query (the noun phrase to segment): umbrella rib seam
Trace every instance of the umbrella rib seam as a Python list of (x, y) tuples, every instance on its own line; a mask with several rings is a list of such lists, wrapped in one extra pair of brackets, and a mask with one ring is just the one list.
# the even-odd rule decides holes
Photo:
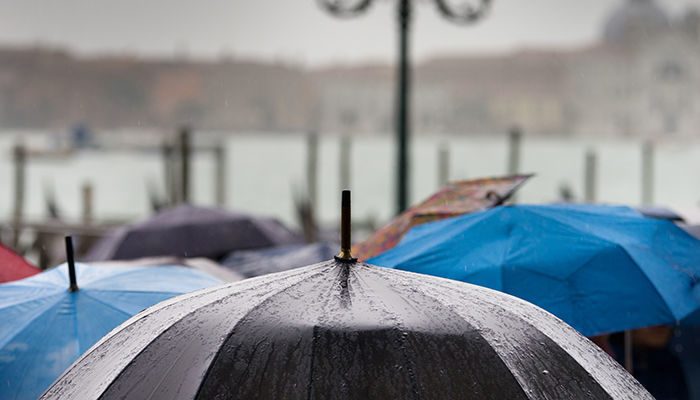
[[(466, 324), (476, 331), (477, 329), (474, 325), (465, 318), (456, 312), (452, 311), (451, 307), (440, 299), (428, 293), (423, 292), (420, 294), (443, 306), (443, 310), (448, 310)], [(492, 345), (485, 337), (481, 336), (484, 341), (488, 343), (489, 347), (502, 364), (505, 370), (511, 372), (511, 369), (505, 361)], [(510, 373), (511, 376), (518, 387), (526, 398), (528, 398), (527, 393), (525, 389), (514, 374)], [(373, 272), (380, 272), (376, 274), (386, 281), (391, 282), (390, 280), (387, 280), (383, 271), (381, 272), (374, 270), (370, 270)], [(425, 280), (430, 284), (432, 284), (438, 288), (446, 288), (441, 285)]]
[[(36, 315), (36, 316), (19, 327), (15, 334), (8, 338), (4, 343), (0, 342), (0, 349), (9, 343), (15, 337), (27, 328), (33, 321), (51, 308), (58, 304), (62, 301), (62, 297), (60, 297), (61, 293), (50, 296), (59, 296), (55, 302), (49, 302), (41, 312)], [(41, 300), (39, 299), (33, 299), (32, 301)], [(22, 304), (21, 302), (17, 304)]]
[[(527, 392), (518, 378), (513, 374), (511, 369), (502, 357), (500, 353), (496, 351), (491, 342), (487, 340), (484, 336), (481, 336), (493, 351), (496, 356), (503, 365), (506, 370), (510, 372), (511, 377), (515, 382), (522, 392), (526, 399), (528, 398)], [(444, 307), (447, 311), (451, 308), (449, 306), (439, 299), (431, 295), (426, 293), (421, 293), (425, 296), (433, 300)], [(477, 330), (475, 326), (459, 314), (452, 312), (467, 324), (475, 330)], [(550, 340), (554, 341), (550, 337)], [(531, 325), (528, 323), (529, 327)]]
[[(545, 337), (555, 345), (562, 351), (574, 360), (576, 364), (580, 365), (581, 367), (589, 377), (603, 387), (603, 383), (595, 376), (585, 368), (580, 363), (568, 350), (561, 346), (559, 342), (524, 318), (517, 318), (525, 324), (535, 330), (542, 333)], [(431, 281), (425, 281), (438, 289), (447, 290), (459, 294), (454, 288), (448, 285), (445, 285), (441, 282)], [(482, 300), (493, 306), (497, 306), (509, 314), (518, 316), (520, 315), (513, 312), (499, 304), (492, 302), (485, 296)], [(514, 296), (511, 296), (520, 301), (527, 302)], [(493, 289), (481, 288), (484, 290), (491, 290)], [(501, 355), (496, 352), (499, 357)], [(518, 381), (516, 377), (516, 381)], [(519, 386), (520, 382), (518, 382)]]
[[(88, 357), (96, 349), (101, 345), (112, 339), (113, 337), (131, 324), (127, 324), (131, 319), (131, 318), (126, 321), (115, 328), (96, 343), (76, 360), (70, 367), (61, 374), (60, 378), (69, 374), (78, 364), (82, 359)], [(201, 289), (204, 292), (195, 294), (191, 297), (202, 296), (220, 291), (225, 289), (227, 285), (220, 285), (222, 286), (211, 288), (207, 288), (212, 290)], [(130, 363), (127, 363), (118, 374), (117, 373), (111, 383), (106, 387), (105, 387), (100, 396), (106, 392), (123, 372), (124, 370)], [(150, 307), (151, 313), (162, 310), (175, 304), (175, 302), (170, 302), (159, 308), (155, 306)], [(195, 311), (191, 311), (184, 315), (183, 318), (190, 314)], [(137, 353), (140, 354), (146, 347)], [(163, 301), (165, 302), (173, 299), (167, 299)], [(162, 333), (162, 332), (156, 336), (159, 337)]]
[(633, 255), (628, 252), (627, 249), (623, 246), (617, 245), (625, 254), (627, 256), (637, 265), (638, 265), (640, 270), (642, 270), (644, 279), (647, 281), (657, 294), (663, 301), (663, 305), (666, 310), (676, 321), (679, 321), (683, 318), (678, 318), (668, 305), (666, 297), (661, 293), (659, 289), (651, 279), (649, 279), (649, 275), (642, 268), (640, 264)]
[[(221, 346), (224, 346), (233, 335), (237, 328), (243, 320), (255, 310), (264, 305), (269, 303), (275, 297), (300, 284), (309, 279), (312, 279), (323, 274), (326, 270), (326, 267), (332, 268), (333, 264), (329, 266), (324, 266), (324, 269), (305, 276), (281, 290), (274, 292), (253, 307), (248, 309), (245, 314), (240, 317), (226, 336), (226, 338), (221, 342)], [(209, 364), (202, 378), (193, 398), (198, 399), (202, 390), (203, 386), (210, 374), (213, 366), (215, 365), (220, 353), (217, 352)]]

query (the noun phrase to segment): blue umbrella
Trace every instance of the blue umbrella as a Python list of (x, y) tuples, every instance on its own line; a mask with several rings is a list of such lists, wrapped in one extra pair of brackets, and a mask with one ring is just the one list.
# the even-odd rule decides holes
[(119, 268), (115, 267), (100, 267), (76, 263), (74, 276), (77, 285), (71, 284), (69, 266), (64, 264), (50, 270), (22, 280), (0, 285), (0, 388), (0, 399), (36, 399), (78, 357), (112, 329), (147, 307), (177, 295), (218, 284), (219, 280), (197, 270), (181, 266)]
[(397, 247), (368, 261), (373, 264), (449, 278), (480, 285), (508, 293), (533, 303), (556, 315), (586, 336), (656, 325), (678, 322), (700, 307), (700, 285), (696, 285), (700, 276), (700, 242), (669, 221), (646, 218), (634, 211), (623, 207), (556, 205), (552, 206), (519, 206), (499, 207), (486, 211), (419, 226), (412, 229)]

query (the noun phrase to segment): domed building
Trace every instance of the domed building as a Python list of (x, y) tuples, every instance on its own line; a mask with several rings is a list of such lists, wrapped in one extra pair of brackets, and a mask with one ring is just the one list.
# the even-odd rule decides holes
[[(697, 128), (700, 124), (700, 11), (692, 8), (673, 16), (661, 6), (659, 0), (616, 0), (610, 12), (601, 25), (600, 40), (582, 48), (564, 50), (528, 49), (500, 55), (443, 57), (430, 60), (416, 66), (412, 125), (418, 134), (489, 134), (501, 132), (516, 124), (532, 135), (652, 137), (663, 135), (698, 138)], [(322, 105), (321, 129), (327, 131), (389, 132), (393, 129), (391, 99), (394, 82), (390, 66), (380, 69), (357, 68), (336, 71), (319, 77)]]
[(653, 0), (628, 0), (613, 11), (604, 24), (603, 33), (604, 42), (611, 44), (627, 45), (646, 41), (651, 39), (655, 36), (668, 32), (671, 25), (670, 21), (665, 11), (658, 6)]

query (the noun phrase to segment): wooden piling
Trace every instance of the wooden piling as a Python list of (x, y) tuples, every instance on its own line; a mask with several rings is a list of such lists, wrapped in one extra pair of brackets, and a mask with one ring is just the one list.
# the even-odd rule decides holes
[(516, 126), (511, 129), (509, 133), (508, 146), (508, 155), (507, 174), (511, 175), (518, 174), (520, 167), (520, 160), (521, 146), (522, 132), (519, 127)]
[(16, 144), (13, 149), (14, 173), (14, 198), (13, 219), (14, 229), (13, 242), (12, 244), (14, 249), (18, 249), (19, 241), (21, 232), (20, 227), (22, 222), (24, 210), (25, 193), (26, 149), (23, 144)]
[(178, 146), (180, 162), (180, 181), (179, 185), (180, 192), (178, 201), (181, 203), (188, 203), (190, 200), (189, 196), (190, 192), (190, 166), (191, 162), (190, 158), (191, 154), (191, 129), (187, 126), (185, 126), (180, 129), (178, 137)]
[(87, 182), (82, 185), (81, 191), (82, 193), (82, 219), (85, 224), (90, 224), (93, 220), (94, 215), (93, 214), (94, 207), (93, 206), (94, 202), (93, 193), (93, 186), (91, 182)]
[(586, 203), (595, 203), (597, 196), (596, 190), (597, 170), (597, 154), (593, 150), (589, 149), (585, 154), (584, 167), (584, 199)]
[(649, 205), (653, 204), (654, 178), (654, 144), (650, 141), (646, 140), (642, 145), (641, 170), (641, 201), (642, 205)]
[(450, 162), (449, 157), (450, 155), (448, 147), (445, 143), (442, 143), (438, 150), (438, 187), (441, 188), (447, 184), (449, 180), (450, 168)]
[(351, 188), (351, 163), (352, 145), (352, 141), (350, 136), (345, 135), (340, 138), (339, 147), (339, 176), (340, 190)]
[(318, 137), (315, 132), (311, 132), (307, 136), (306, 173), (307, 194), (311, 214), (315, 217), (317, 209), (317, 178), (318, 156)]
[(168, 206), (175, 204), (178, 196), (177, 191), (177, 186), (175, 182), (175, 177), (174, 170), (175, 172), (174, 159), (174, 150), (173, 145), (166, 140), (162, 143), (161, 152), (163, 159), (165, 198), (165, 205)]
[(213, 149), (215, 161), (215, 192), (216, 204), (220, 207), (226, 206), (226, 163), (227, 159), (224, 144), (220, 143)]

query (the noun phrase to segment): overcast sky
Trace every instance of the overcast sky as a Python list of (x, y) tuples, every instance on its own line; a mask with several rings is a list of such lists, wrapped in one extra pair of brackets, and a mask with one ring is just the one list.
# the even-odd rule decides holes
[[(396, 53), (395, 0), (376, 0), (367, 13), (351, 20), (340, 20), (328, 15), (318, 7), (317, 0), (0, 0), (0, 44), (40, 44), (67, 47), (82, 54), (109, 53), (136, 53), (140, 55), (170, 56), (174, 54), (214, 58), (223, 55), (286, 61), (312, 66), (340, 63), (393, 60)], [(416, 0), (412, 50), (414, 57), (420, 59), (443, 54), (474, 52), (500, 52), (521, 47), (561, 47), (582, 45), (596, 40), (606, 15), (625, 0), (495, 0), (491, 13), (487, 19), (472, 27), (456, 26), (439, 17), (431, 0)], [(700, 6), (700, 0), (655, 0), (675, 15), (690, 5)]]

